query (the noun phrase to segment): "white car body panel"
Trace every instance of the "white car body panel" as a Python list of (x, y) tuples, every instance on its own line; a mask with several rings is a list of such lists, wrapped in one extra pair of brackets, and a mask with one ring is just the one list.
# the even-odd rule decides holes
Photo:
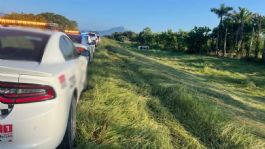
[[(51, 86), (55, 91), (56, 95), (55, 99), (45, 101), (21, 104), (15, 104), (11, 112), (7, 116), (3, 117), (0, 116), (0, 125), (12, 124), (13, 126), (12, 138), (11, 142), (0, 142), (0, 148), (7, 149), (32, 149), (30, 148), (49, 149), (56, 148), (61, 142), (65, 133), (69, 114), (72, 97), (77, 90), (77, 99), (78, 101), (84, 88), (84, 84), (86, 80), (87, 64), (88, 63), (86, 58), (81, 56), (72, 60), (66, 61), (60, 49), (59, 40), (61, 36), (66, 36), (65, 34), (58, 32), (50, 32), (34, 30), (32, 31), (48, 34), (51, 36), (46, 46), (41, 63), (24, 61), (4, 60), (0, 60), (0, 82), (21, 83), (37, 84)], [(65, 85), (60, 84), (59, 77), (64, 75), (66, 80)], [(31, 30), (16, 28), (8, 28), (9, 29), (31, 31)], [(0, 103), (0, 109), (3, 104)]]

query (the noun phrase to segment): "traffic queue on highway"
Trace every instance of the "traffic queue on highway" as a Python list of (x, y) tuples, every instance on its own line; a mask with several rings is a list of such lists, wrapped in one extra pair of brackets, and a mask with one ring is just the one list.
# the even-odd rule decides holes
[(83, 91), (87, 89), (88, 84), (87, 79), (88, 78), (87, 71), (89, 63), (93, 62), (94, 55), (99, 38), (95, 33), (74, 31), (67, 30), (63, 31), (59, 31), (51, 27), (50, 24), (37, 22), (0, 19), (0, 148), (7, 149), (32, 149), (30, 148), (49, 149), (60, 148), (64, 149), (73, 148), (76, 129), (76, 112), (77, 104)]

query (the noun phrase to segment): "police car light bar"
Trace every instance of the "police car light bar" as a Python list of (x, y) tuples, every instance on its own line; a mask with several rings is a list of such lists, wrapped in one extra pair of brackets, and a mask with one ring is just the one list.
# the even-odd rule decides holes
[(3, 19), (0, 19), (0, 24), (3, 25), (17, 25), (32, 26), (39, 26), (43, 27), (48, 26), (48, 23), (42, 22), (27, 21), (21, 20), (4, 19)]
[(64, 30), (65, 33), (72, 34), (80, 34), (80, 31), (76, 30)]
[(43, 29), (56, 30), (54, 31), (59, 30), (60, 30), (60, 28), (58, 24), (54, 23), (39, 22), (31, 21), (20, 20), (6, 19), (1, 19), (0, 17), (0, 25), (7, 26), (21, 26), (34, 27)]

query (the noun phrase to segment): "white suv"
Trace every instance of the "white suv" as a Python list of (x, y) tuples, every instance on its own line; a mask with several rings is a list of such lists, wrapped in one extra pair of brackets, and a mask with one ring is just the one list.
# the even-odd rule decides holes
[(76, 120), (76, 105), (82, 92), (86, 88), (87, 68), (87, 58), (78, 55), (71, 40), (63, 33), (37, 30), (8, 27), (0, 27), (0, 148), (7, 149), (18, 149), (22, 148), (29, 149), (33, 148), (48, 149), (52, 149), (57, 147), (62, 148), (72, 148), (75, 136)]
[(88, 34), (90, 37), (92, 41), (95, 45), (96, 47), (98, 43), (98, 38), (97, 34), (93, 33), (88, 33)]

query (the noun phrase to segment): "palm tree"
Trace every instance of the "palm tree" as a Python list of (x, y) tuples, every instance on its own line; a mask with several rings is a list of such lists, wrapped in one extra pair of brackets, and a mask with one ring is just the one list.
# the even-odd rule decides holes
[(220, 35), (220, 31), (223, 25), (223, 21), (224, 17), (229, 15), (229, 12), (233, 10), (233, 8), (228, 6), (225, 6), (225, 4), (221, 4), (220, 7), (221, 8), (213, 8), (212, 7), (211, 12), (215, 13), (218, 17), (219, 19), (220, 17), (220, 22), (218, 27), (218, 31), (216, 43), (216, 54), (218, 53), (219, 47)]
[(231, 17), (230, 16), (232, 15), (228, 15), (225, 19), (224, 21), (225, 33), (224, 40), (223, 55), (225, 58), (227, 51), (227, 43), (228, 29), (232, 27), (231, 26), (233, 23), (233, 21)]
[[(265, 43), (264, 46), (262, 54), (262, 61), (265, 65)], [(265, 41), (264, 40), (264, 42), (265, 42)]]
[(250, 23), (252, 27), (252, 31), (251, 35), (249, 48), (247, 50), (247, 55), (246, 55), (249, 59), (251, 51), (253, 50), (253, 46), (254, 38), (257, 26), (257, 18), (258, 14), (252, 14), (252, 16), (250, 22)]
[(244, 30), (245, 23), (246, 23), (251, 20), (252, 14), (250, 11), (245, 8), (243, 8), (239, 7), (239, 12), (235, 12), (234, 17), (239, 24), (238, 26), (237, 35), (237, 52), (239, 52), (240, 51), (243, 44)]
[(252, 28), (252, 35), (250, 45), (250, 52), (253, 48), (253, 42), (254, 38), (256, 42), (255, 44), (256, 44), (254, 48), (255, 58), (256, 59), (258, 59), (259, 49), (260, 41), (261, 43), (260, 38), (262, 30), (262, 25), (264, 18), (265, 17), (263, 17), (259, 14), (255, 13), (252, 18), (251, 20)]

